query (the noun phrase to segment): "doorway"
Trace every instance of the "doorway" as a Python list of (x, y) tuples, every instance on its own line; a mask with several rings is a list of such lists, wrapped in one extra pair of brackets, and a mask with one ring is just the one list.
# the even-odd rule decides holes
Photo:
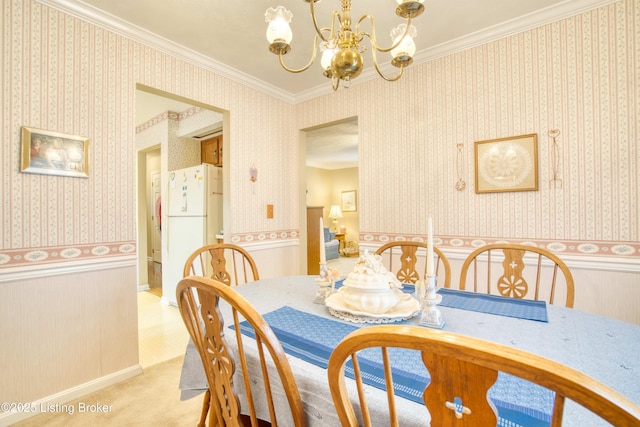
[[(137, 153), (136, 185), (137, 227), (137, 256), (138, 290), (144, 292), (138, 292), (138, 334), (140, 363), (145, 366), (183, 355), (188, 338), (188, 334), (182, 322), (177, 308), (166, 304), (162, 297), (162, 263), (167, 261), (165, 249), (166, 243), (166, 224), (162, 221), (163, 211), (166, 216), (166, 193), (168, 185), (168, 171), (172, 163), (168, 160), (169, 154), (169, 142), (162, 138), (164, 132), (157, 132), (154, 123), (163, 122), (163, 115), (170, 111), (180, 114), (196, 107), (203, 108), (205, 115), (215, 113), (223, 116), (221, 127), (228, 128), (229, 118), (228, 112), (219, 112), (211, 107), (187, 100), (177, 98), (165, 93), (140, 85), (136, 91), (136, 125), (137, 131), (135, 145)], [(208, 122), (198, 112), (187, 116), (194, 118), (202, 126), (207, 126)], [(193, 138), (195, 144), (200, 145), (194, 138), (198, 132), (194, 131), (194, 135), (178, 133), (184, 138)], [(223, 200), (223, 205), (228, 203), (227, 195)], [(223, 222), (226, 213), (223, 208)], [(226, 188), (222, 191), (229, 194)]]
[[(136, 148), (138, 153), (137, 162), (137, 193), (138, 291), (158, 288), (157, 293), (162, 295), (162, 263), (167, 262), (166, 251), (166, 227), (162, 224), (163, 210), (166, 219), (166, 196), (169, 170), (193, 166), (201, 161), (200, 136), (216, 130), (220, 133), (229, 117), (227, 112), (220, 112), (212, 107), (188, 100), (138, 84), (136, 91)], [(173, 155), (175, 150), (192, 153), (190, 156)], [(226, 137), (220, 140), (221, 147), (225, 142)], [(169, 303), (164, 297), (162, 302)]]
[[(306, 223), (306, 206), (322, 206), (324, 221), (339, 241), (338, 258), (353, 254), (345, 251), (347, 248), (358, 252), (359, 236), (359, 223), (358, 204), (346, 206), (344, 200), (357, 201), (359, 186), (358, 122), (357, 117), (351, 118), (303, 130), (301, 137), (301, 148), (305, 154), (304, 176), (306, 176), (302, 209), (305, 225)], [(314, 239), (307, 239), (307, 259), (313, 259), (312, 251), (318, 250), (311, 243)], [(338, 207), (341, 216), (333, 219), (329, 217), (333, 206)], [(307, 230), (303, 225), (300, 230)], [(305, 261), (302, 266), (308, 266)]]

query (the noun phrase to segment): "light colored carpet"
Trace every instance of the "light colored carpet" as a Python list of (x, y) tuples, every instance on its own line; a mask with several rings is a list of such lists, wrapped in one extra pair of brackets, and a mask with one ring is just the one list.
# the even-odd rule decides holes
[[(85, 426), (196, 426), (199, 420), (203, 394), (186, 401), (181, 401), (178, 386), (183, 357), (181, 356), (143, 369), (143, 373), (135, 377), (103, 389), (72, 402), (65, 404), (74, 410), (72, 415), (66, 412), (41, 414), (16, 424), (21, 427), (49, 426), (54, 427)], [(110, 405), (110, 411), (105, 413), (78, 413), (81, 405)]]

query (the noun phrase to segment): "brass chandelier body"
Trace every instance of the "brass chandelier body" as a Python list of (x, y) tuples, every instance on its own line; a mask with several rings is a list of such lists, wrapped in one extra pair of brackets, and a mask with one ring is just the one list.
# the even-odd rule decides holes
[[(412, 19), (422, 14), (424, 10), (423, 0), (398, 0), (396, 15), (407, 20), (391, 32), (392, 46), (384, 48), (379, 45), (376, 36), (373, 16), (366, 14), (360, 17), (352, 31), (351, 0), (341, 0), (342, 8), (341, 13), (337, 11), (332, 12), (331, 27), (318, 27), (314, 4), (321, 0), (303, 0), (310, 4), (310, 13), (316, 33), (314, 39), (311, 59), (304, 67), (297, 69), (288, 68), (282, 57), (291, 51), (290, 41), (292, 36), (288, 23), (293, 15), (281, 6), (276, 9), (270, 8), (265, 14), (269, 27), (266, 34), (270, 42), (269, 51), (278, 55), (281, 66), (287, 71), (297, 73), (307, 70), (316, 59), (318, 45), (323, 52), (322, 61), (323, 74), (331, 79), (333, 91), (337, 90), (341, 82), (344, 87), (348, 87), (353, 79), (360, 75), (364, 67), (363, 52), (367, 49), (361, 44), (365, 38), (369, 39), (374, 67), (379, 75), (387, 81), (397, 81), (402, 75), (404, 68), (412, 63), (415, 50), (413, 39), (416, 35), (415, 27), (411, 25)], [(378, 52), (391, 52), (393, 57), (391, 63), (400, 70), (393, 76), (387, 76), (381, 71), (376, 54)], [(273, 13), (280, 13), (284, 22), (279, 22), (285, 29), (281, 35), (272, 30)], [(359, 26), (368, 19), (372, 32), (360, 31)]]

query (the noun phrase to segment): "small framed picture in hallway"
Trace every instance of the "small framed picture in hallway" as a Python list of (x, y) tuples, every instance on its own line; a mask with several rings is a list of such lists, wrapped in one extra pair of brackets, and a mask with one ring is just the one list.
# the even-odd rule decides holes
[(348, 191), (342, 191), (342, 212), (355, 212), (357, 209), (357, 203), (356, 190), (352, 190)]

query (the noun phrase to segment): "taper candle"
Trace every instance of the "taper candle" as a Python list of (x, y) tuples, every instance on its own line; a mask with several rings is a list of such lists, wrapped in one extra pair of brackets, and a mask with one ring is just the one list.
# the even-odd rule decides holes
[(430, 215), (428, 219), (427, 250), (427, 276), (431, 276), (435, 275), (434, 271), (433, 246), (433, 230), (432, 219)]

